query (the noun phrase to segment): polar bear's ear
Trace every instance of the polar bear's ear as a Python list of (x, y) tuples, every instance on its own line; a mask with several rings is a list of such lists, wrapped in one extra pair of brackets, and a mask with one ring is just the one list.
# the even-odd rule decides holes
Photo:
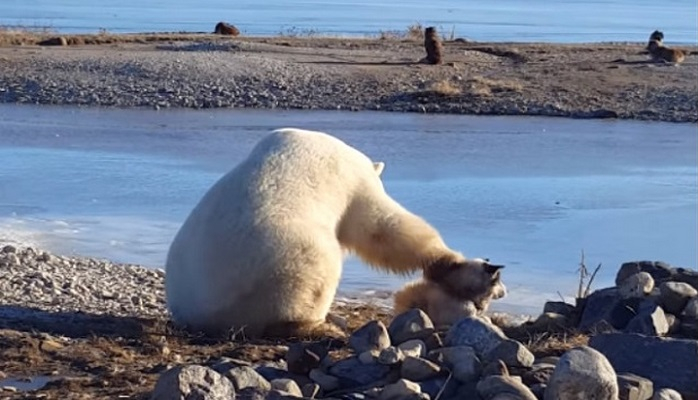
[(383, 171), (385, 166), (384, 162), (375, 162), (373, 163), (374, 169), (379, 177)]

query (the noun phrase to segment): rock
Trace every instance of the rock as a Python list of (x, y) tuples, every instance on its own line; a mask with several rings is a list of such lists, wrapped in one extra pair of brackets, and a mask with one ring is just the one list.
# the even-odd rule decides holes
[(301, 389), (296, 382), (292, 379), (284, 378), (276, 379), (271, 381), (271, 388), (273, 389), (282, 391), (290, 395), (298, 397), (304, 397)]
[(658, 262), (648, 261), (636, 261), (634, 262), (627, 262), (622, 264), (617, 274), (615, 281), (616, 286), (620, 286), (623, 281), (624, 280), (632, 275), (642, 272), (648, 272), (656, 283), (661, 283), (670, 279), (677, 273), (671, 266), (663, 262), (657, 261)]
[(692, 298), (698, 296), (698, 291), (689, 284), (682, 282), (664, 282), (659, 286), (660, 294), (659, 303), (666, 312), (676, 315), (680, 315), (688, 302)]
[(422, 393), (426, 394), (432, 399), (441, 398), (446, 399), (454, 397), (461, 383), (456, 380), (447, 378), (446, 376), (440, 376), (435, 378), (429, 379), (419, 382)]
[(233, 25), (220, 21), (222, 22), (217, 23), (214, 29), (214, 33), (217, 34), (223, 35), (238, 36), (240, 33), (239, 29), (237, 28)]
[(456, 394), (448, 400), (458, 400), (462, 399), (473, 400), (481, 400), (483, 399), (480, 395), (477, 390), (477, 381), (474, 381), (462, 384), (461, 384), (456, 391)]
[(340, 387), (340, 380), (336, 377), (325, 373), (319, 369), (312, 369), (309, 374), (309, 378), (319, 385), (322, 390), (326, 392), (332, 391)]
[(287, 363), (288, 371), (302, 375), (306, 375), (311, 370), (318, 367), (327, 355), (327, 351), (326, 347), (319, 343), (294, 343), (290, 345), (285, 357)]
[(61, 36), (62, 37), (55, 37), (46, 39), (38, 42), (37, 44), (41, 46), (67, 46), (68, 42), (66, 38)]
[(368, 384), (379, 380), (387, 375), (390, 371), (390, 367), (382, 364), (363, 364), (355, 357), (352, 357), (338, 361), (329, 368), (329, 373), (343, 380), (340, 384), (344, 387), (351, 386), (359, 386)]
[(530, 370), (526, 371), (522, 374), (522, 379), (523, 383), (530, 387), (535, 384), (547, 384), (555, 369), (555, 364), (537, 363), (532, 366)]
[(371, 350), (381, 350), (390, 346), (390, 339), (386, 326), (380, 321), (371, 321), (366, 324), (354, 332), (349, 338), (349, 345), (357, 354), (360, 353)]
[(698, 271), (688, 269), (680, 268), (675, 269), (675, 275), (671, 278), (677, 282), (683, 282), (691, 285), (694, 289), (698, 290)]
[(531, 392), (529, 388), (524, 385), (518, 380), (506, 375), (491, 375), (481, 380), (476, 386), (478, 394), (485, 400), (537, 400), (536, 396)]
[(431, 336), (434, 331), (434, 326), (430, 318), (422, 310), (416, 309), (411, 309), (396, 316), (391, 322), (388, 328), (389, 335), (394, 345), (398, 345), (406, 341), (414, 339), (425, 339)]
[(304, 385), (301, 389), (303, 394), (303, 397), (313, 399), (319, 396), (321, 392), (321, 388), (318, 384), (314, 383), (309, 383)]
[(379, 398), (381, 400), (391, 400), (414, 399), (419, 399), (423, 398), (421, 391), (420, 385), (405, 379), (401, 379), (396, 382), (385, 386), (381, 392)]
[(538, 318), (529, 325), (525, 327), (534, 332), (560, 332), (570, 327), (570, 317), (560, 314), (548, 312), (538, 315)]
[(476, 355), (474, 349), (468, 346), (457, 346), (453, 347), (447, 347), (432, 351), (429, 354), (430, 359), (442, 358), (447, 367), (451, 369), (454, 378), (459, 381), (465, 383), (475, 381), (480, 375), (482, 368), (480, 359)]
[(529, 387), (531, 391), (536, 397), (536, 398), (540, 400), (544, 399), (544, 395), (546, 388), (547, 390), (547, 384), (538, 383), (530, 386)]
[(681, 327), (681, 320), (674, 315), (672, 314), (665, 313), (665, 317), (667, 321), (668, 329), (667, 335), (668, 334), (669, 335), (674, 334), (680, 331)]
[(594, 336), (590, 340), (590, 346), (598, 350), (606, 356), (617, 372), (622, 373), (632, 373), (646, 378), (652, 381), (655, 387), (666, 388), (671, 388), (683, 393), (698, 393), (698, 361), (698, 341), (694, 340), (652, 337), (633, 334), (612, 333)]
[(682, 318), (687, 318), (695, 320), (698, 319), (698, 297), (694, 297), (688, 301), (686, 305), (681, 313)]
[(6, 245), (2, 248), (1, 252), (5, 254), (14, 253), (16, 253), (17, 250), (16, 247), (15, 247), (11, 245)]
[(541, 359), (536, 359), (536, 363), (539, 364), (549, 364), (556, 365), (559, 361), (560, 357), (556, 356), (546, 356), (544, 357), (539, 358)]
[(620, 400), (650, 400), (653, 395), (653, 385), (651, 381), (645, 378), (632, 374), (626, 373), (622, 373), (617, 375), (618, 381)]
[(628, 277), (621, 282), (618, 288), (620, 296), (625, 299), (634, 298), (643, 298), (650, 294), (654, 288), (655, 283), (654, 280), (650, 274), (646, 272), (639, 272)]
[(440, 335), (435, 332), (425, 339), (424, 338), (424, 342), (428, 351), (430, 350), (437, 349), (443, 347), (443, 342)]
[(507, 366), (520, 367), (530, 367), (534, 361), (534, 356), (524, 345), (517, 341), (511, 339), (507, 339), (501, 341), (498, 345), (483, 356), (483, 361), (486, 363), (493, 362), (499, 360), (503, 361)]
[(441, 368), (437, 364), (425, 359), (416, 357), (406, 357), (401, 365), (400, 373), (402, 378), (409, 380), (418, 382), (436, 377), (440, 374)]
[(584, 306), (580, 322), (578, 328), (582, 331), (587, 332), (597, 330), (603, 320), (615, 329), (623, 329), (636, 314), (635, 311), (642, 300), (638, 298), (633, 298), (625, 300), (621, 299), (617, 288), (606, 288), (594, 292), (584, 300)]
[(475, 350), (475, 354), (480, 357), (493, 349), (504, 340), (507, 339), (504, 333), (496, 326), (488, 323), (477, 317), (468, 317), (460, 320), (451, 326), (447, 333), (445, 341), (448, 346), (467, 346), (471, 347)]
[(565, 302), (557, 301), (547, 301), (544, 305), (543, 313), (553, 313), (565, 316), (570, 316), (575, 310), (575, 306), (572, 305)]
[(382, 352), (380, 352), (376, 350), (372, 350), (370, 351), (366, 351), (358, 355), (358, 358), (361, 363), (366, 364), (371, 364), (377, 362), (380, 354)]
[(588, 346), (580, 346), (567, 351), (562, 356), (549, 380), (544, 399), (549, 400), (569, 400), (584, 399), (617, 400), (619, 391), (616, 374), (611, 364), (602, 353)]
[(680, 331), (681, 334), (689, 338), (698, 338), (698, 297), (695, 297), (688, 301), (688, 302), (681, 314)]
[(425, 357), (427, 352), (427, 348), (425, 342), (421, 340), (417, 339), (413, 339), (400, 344), (397, 347), (404, 356), (419, 357)]
[(248, 387), (255, 387), (267, 391), (271, 390), (271, 384), (253, 368), (248, 366), (239, 366), (231, 369), (224, 373), (224, 376), (228, 378), (233, 384), (236, 390), (238, 391)]
[(158, 380), (151, 396), (151, 400), (212, 400), (231, 399), (235, 398), (235, 390), (231, 381), (227, 379), (212, 369), (197, 365), (188, 365), (186, 366), (179, 366), (171, 369), (162, 374)]
[(625, 329), (625, 332), (630, 333), (637, 333), (645, 335), (658, 336), (664, 336), (669, 330), (668, 322), (662, 308), (651, 301), (647, 300), (642, 302), (638, 309), (637, 314), (628, 324)]
[(680, 393), (672, 389), (667, 388), (663, 388), (656, 391), (653, 395), (652, 400), (684, 400)]
[(396, 364), (400, 362), (404, 359), (404, 355), (397, 347), (392, 346), (382, 350), (379, 354), (377, 360), (380, 364), (387, 365), (392, 365)]

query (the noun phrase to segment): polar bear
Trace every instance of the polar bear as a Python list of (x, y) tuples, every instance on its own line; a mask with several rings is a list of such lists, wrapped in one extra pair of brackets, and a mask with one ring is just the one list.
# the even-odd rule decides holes
[(424, 311), (437, 327), (451, 325), (462, 318), (485, 314), (491, 301), (505, 296), (507, 292), (506, 288), (501, 279), (501, 270), (505, 266), (492, 264), (486, 259), (474, 258), (463, 264), (447, 268), (432, 266), (426, 268), (421, 279), (409, 283), (394, 294), (394, 312), (398, 314), (413, 308), (418, 308)]
[(284, 127), (270, 133), (253, 148), (249, 156), (212, 186), (190, 213), (173, 240), (167, 256), (165, 282), (167, 305), (174, 322), (187, 328), (212, 334), (240, 330), (248, 337), (307, 337), (339, 332), (326, 319), (340, 280), (344, 252), (353, 252), (369, 265), (391, 273), (406, 274), (422, 269), (439, 274), (470, 265), (463, 255), (447, 247), (437, 230), (423, 219), (407, 210), (387, 194), (380, 178), (384, 163), (375, 163), (357, 149), (326, 133)]

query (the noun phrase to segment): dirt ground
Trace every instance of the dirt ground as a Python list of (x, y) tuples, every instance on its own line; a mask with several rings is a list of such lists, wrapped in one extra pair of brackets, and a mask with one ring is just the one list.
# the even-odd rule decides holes
[[(480, 43), (457, 39), (444, 42), (444, 64), (437, 67), (416, 62), (425, 55), (421, 39), (407, 36), (374, 38), (272, 37), (241, 37), (231, 38), (205, 34), (97, 35), (64, 36), (66, 46), (37, 46), (46, 35), (0, 33), (0, 64), (18, 62), (30, 55), (35, 59), (68, 54), (95, 57), (104, 52), (134, 53), (143, 55), (174, 48), (184, 42), (208, 43), (213, 45), (235, 44), (242, 53), (288, 63), (287, 68), (302, 66), (323, 77), (336, 77), (340, 90), (321, 99), (314, 81), (299, 90), (298, 99), (307, 98), (309, 108), (341, 108), (440, 113), (565, 116), (579, 118), (622, 118), (684, 122), (698, 122), (698, 46), (684, 47), (689, 55), (681, 66), (651, 63), (642, 43), (559, 44), (525, 43)], [(281, 97), (278, 107), (305, 107)], [(231, 106), (248, 106), (231, 100)], [(267, 107), (256, 103), (250, 106)]]
[[(0, 399), (148, 399), (160, 373), (173, 366), (190, 363), (204, 363), (224, 356), (245, 362), (275, 361), (283, 358), (288, 344), (301, 339), (270, 341), (248, 341), (238, 337), (234, 340), (215, 339), (192, 335), (173, 329), (167, 321), (160, 319), (144, 319), (93, 315), (80, 313), (60, 314), (17, 308), (14, 316), (0, 319), (0, 378), (4, 379), (3, 386), (10, 386), (19, 390), (7, 389), (0, 391)], [(538, 356), (559, 355), (567, 349), (586, 342), (587, 338), (580, 334), (550, 335), (531, 335), (517, 329), (508, 329), (507, 334), (524, 342)], [(371, 320), (378, 319), (388, 324), (392, 315), (384, 308), (372, 305), (350, 305), (337, 307), (332, 311), (347, 320), (349, 332), (354, 330)], [(346, 342), (338, 340), (324, 342), (330, 350), (330, 356), (336, 359), (347, 355)], [(7, 306), (3, 306), (3, 316), (12, 315)]]

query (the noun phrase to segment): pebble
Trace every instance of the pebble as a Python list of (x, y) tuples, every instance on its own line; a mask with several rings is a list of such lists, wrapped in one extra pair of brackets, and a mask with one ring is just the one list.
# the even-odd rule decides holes
[(38, 252), (30, 247), (23, 248), (9, 244), (0, 244), (0, 294), (0, 305), (19, 306), (53, 312), (81, 311), (86, 313), (107, 314), (118, 316), (167, 316), (164, 293), (164, 274), (143, 267), (81, 257), (56, 256), (46, 252)]
[(429, 113), (535, 115), (577, 117), (582, 118), (615, 117), (662, 120), (681, 122), (696, 122), (696, 95), (689, 85), (636, 91), (630, 89), (616, 100), (596, 104), (588, 96), (577, 95), (574, 91), (547, 94), (507, 91), (490, 96), (461, 96), (456, 100), (427, 95), (423, 83), (435, 76), (429, 69), (404, 70), (396, 68), (390, 71), (388, 80), (370, 73), (362, 75), (336, 67), (300, 63), (265, 56), (262, 44), (245, 42), (233, 43), (214, 43), (201, 40), (160, 45), (156, 51), (105, 50), (75, 51), (69, 48), (14, 58), (12, 63), (0, 63), (0, 103), (52, 104), (121, 107), (147, 107), (154, 110), (180, 107), (200, 109), (218, 108), (311, 109), (336, 110), (376, 110)]

